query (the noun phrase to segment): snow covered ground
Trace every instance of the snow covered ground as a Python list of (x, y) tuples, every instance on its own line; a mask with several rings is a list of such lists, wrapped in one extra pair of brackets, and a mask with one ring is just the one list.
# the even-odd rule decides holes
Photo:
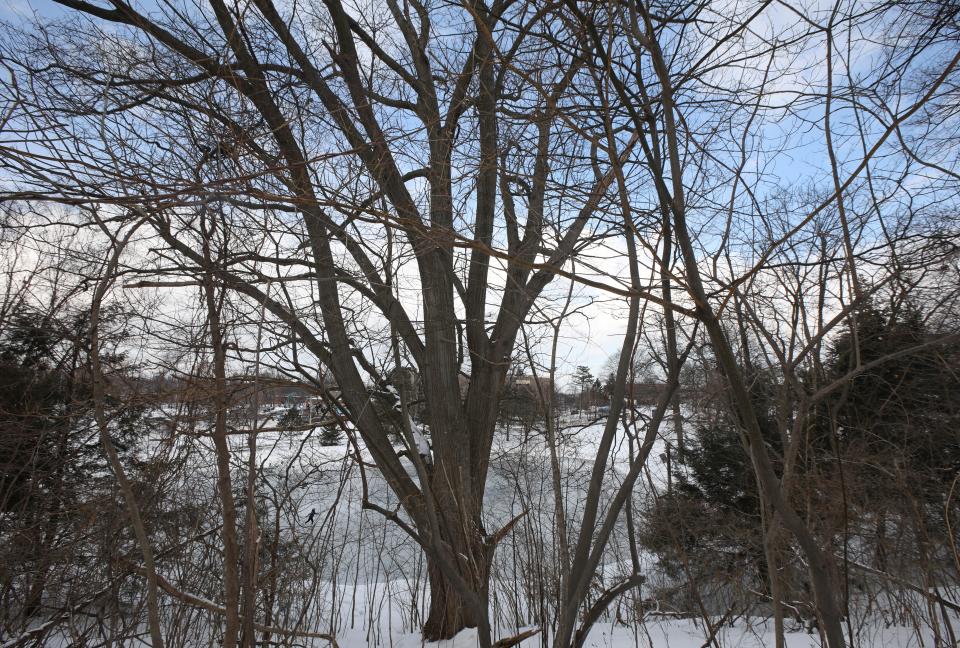
[[(258, 455), (268, 487), (263, 488), (264, 526), (275, 525), (300, 561), (303, 571), (285, 575), (284, 596), (274, 625), (312, 633), (333, 633), (341, 648), (384, 646), (407, 648), (425, 645), (418, 631), (429, 602), (424, 559), (417, 545), (394, 524), (360, 507), (364, 487), (370, 499), (390, 510), (397, 504), (377, 471), (367, 468), (363, 476), (347, 443), (324, 447), (318, 430), (259, 434)], [(487, 530), (496, 529), (522, 511), (529, 512), (498, 548), (492, 578), (492, 620), (495, 639), (510, 637), (531, 622), (534, 595), (528, 591), (530, 580), (542, 584), (556, 577), (553, 501), (548, 449), (542, 432), (501, 428), (495, 440), (486, 497)], [(590, 632), (586, 645), (593, 648), (691, 648), (760, 647), (773, 645), (772, 624), (761, 617), (742, 616), (711, 631), (703, 621), (650, 612), (639, 622), (618, 623), (616, 609)], [(559, 451), (568, 519), (575, 523), (579, 516), (581, 500), (606, 421), (571, 418), (562, 420)], [(879, 618), (858, 622), (856, 647), (865, 648), (932, 645), (932, 632), (885, 623)], [(635, 488), (635, 500), (642, 501), (653, 489), (662, 490), (667, 483), (666, 441), (660, 438), (651, 450), (645, 474)], [(624, 545), (625, 529), (618, 529), (601, 570), (603, 578), (614, 578), (630, 570)], [(633, 450), (622, 432), (616, 438), (607, 476), (612, 490), (625, 472)], [(634, 603), (668, 581), (653, 555), (640, 553), (641, 566), (649, 576), (643, 592), (632, 592)], [(820, 646), (820, 638), (789, 621), (787, 643), (790, 648)], [(466, 648), (477, 645), (476, 631), (466, 630), (450, 641), (436, 643), (437, 648)], [(549, 645), (549, 638), (538, 634), (519, 644), (527, 648)], [(233, 436), (239, 475), (246, 438)], [(324, 639), (297, 638), (296, 645), (326, 646)], [(709, 608), (710, 613), (715, 624), (721, 612)], [(282, 499), (271, 499), (269, 492), (283, 493)], [(197, 457), (212, 457), (212, 452), (200, 452)], [(198, 466), (199, 471), (212, 470), (212, 466)], [(208, 444), (209, 438), (192, 442)], [(713, 599), (712, 608), (723, 603)]]
[[(775, 645), (771, 623), (761, 619), (744, 620), (733, 627), (723, 627), (716, 634), (712, 642), (707, 641), (703, 623), (685, 619), (674, 619), (646, 623), (630, 627), (607, 624), (598, 624), (589, 635), (585, 644), (587, 648), (702, 648), (706, 645), (722, 648), (766, 648)], [(464, 630), (451, 640), (425, 644), (418, 634), (410, 633), (396, 636), (390, 646), (394, 648), (413, 648), (423, 646), (442, 648), (475, 648), (478, 644), (475, 630)], [(871, 643), (858, 643), (865, 648), (909, 648), (922, 646), (910, 630), (905, 628), (877, 629)], [(821, 644), (818, 635), (802, 632), (787, 632), (785, 636), (787, 648), (819, 648)], [(359, 648), (366, 645), (361, 639), (346, 635), (339, 641), (341, 648)], [(544, 645), (542, 636), (534, 636), (518, 644), (522, 648), (539, 648)]]

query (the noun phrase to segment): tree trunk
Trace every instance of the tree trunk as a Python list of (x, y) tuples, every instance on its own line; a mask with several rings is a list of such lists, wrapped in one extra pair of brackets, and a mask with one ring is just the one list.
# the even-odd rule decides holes
[[(443, 572), (436, 560), (428, 558), (427, 565), (431, 597), (429, 613), (423, 628), (423, 636), (426, 641), (437, 641), (450, 638), (465, 628), (477, 628), (484, 622)], [(461, 574), (480, 596), (483, 601), (487, 602), (487, 574), (489, 574), (489, 561), (486, 561), (485, 574), (480, 578), (468, 572)]]
[[(441, 564), (436, 547), (427, 551), (428, 573), (431, 596), (430, 610), (423, 629), (424, 638), (429, 641), (448, 639), (464, 628), (478, 628), (480, 646), (489, 645), (488, 582), (496, 543), (488, 537), (481, 518), (484, 491), (489, 465), (490, 450), (497, 419), (499, 397), (506, 375), (506, 366), (493, 364), (489, 358), (473, 363), (470, 383), (462, 412), (448, 412), (446, 402), (438, 402), (437, 394), (443, 393), (442, 385), (460, 396), (456, 370), (449, 373), (453, 380), (448, 384), (437, 371), (437, 362), (423, 373), (426, 389), (427, 409), (433, 434), (435, 466), (427, 467), (427, 506), (433, 506), (433, 521), (427, 515), (417, 530), (425, 535), (435, 530), (443, 553), (450, 557), (446, 566)], [(457, 574), (450, 574), (451, 567)]]
[(490, 645), (488, 610), (488, 584), (495, 544), (488, 540), (480, 518), (482, 498), (476, 497), (465, 484), (464, 476), (468, 471), (460, 472), (461, 480), (441, 478), (446, 472), (441, 464), (429, 470), (430, 489), (435, 507), (439, 546), (427, 551), (427, 564), (431, 598), (429, 613), (423, 628), (424, 638), (429, 641), (449, 639), (465, 628), (478, 628), (480, 646)]
[[(488, 542), (478, 521), (469, 532), (461, 533), (462, 527), (452, 534), (441, 530), (441, 540), (445, 548), (449, 548), (453, 557), (446, 570), (439, 557), (427, 552), (427, 566), (431, 597), (429, 613), (423, 628), (423, 636), (428, 642), (451, 638), (464, 628), (478, 628), (480, 646), (490, 645), (488, 610), (489, 578), (495, 544)], [(461, 581), (457, 583), (449, 572), (451, 565)], [(464, 586), (469, 589), (468, 593), (463, 591)]]

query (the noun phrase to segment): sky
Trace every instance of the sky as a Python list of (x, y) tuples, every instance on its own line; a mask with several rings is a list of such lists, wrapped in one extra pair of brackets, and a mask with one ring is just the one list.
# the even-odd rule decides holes
[[(751, 187), (760, 200), (770, 197), (782, 188), (810, 186), (821, 189), (829, 186), (829, 167), (825, 164), (826, 152), (820, 127), (823, 115), (822, 102), (814, 102), (809, 109), (796, 111), (777, 118), (774, 106), (780, 97), (790, 97), (796, 92), (822, 84), (826, 72), (822, 49), (814, 38), (808, 46), (782, 63), (798, 71), (776, 77), (771, 83), (765, 105), (770, 111), (767, 120), (757, 125), (748, 142), (748, 151), (744, 166), (746, 177), (763, 178)], [(595, 375), (600, 375), (609, 358), (616, 355), (622, 341), (625, 300), (602, 294), (595, 289), (579, 286), (574, 291), (576, 305), (582, 308), (582, 315), (571, 319), (562, 336), (559, 353), (562, 363), (571, 372), (579, 363), (589, 366)], [(832, 117), (841, 174), (846, 175), (861, 157), (864, 143), (857, 137), (852, 113), (841, 106)], [(64, 9), (49, 0), (20, 1), (16, 0), (0, 0), (0, 18), (17, 24), (33, 12), (47, 19), (64, 15)], [(797, 18), (782, 5), (774, 3), (753, 26), (759, 31), (782, 30)], [(852, 53), (850, 74), (858, 79), (870, 72), (876, 52), (866, 45)], [(603, 274), (623, 277), (622, 250), (606, 250), (597, 262)], [(836, 84), (845, 83), (847, 69), (840, 59), (834, 71)], [(875, 122), (866, 128), (868, 145), (880, 135), (879, 125)], [(419, 296), (414, 289), (408, 296), (407, 304), (412, 312), (417, 312)], [(547, 291), (564, 294), (567, 281), (558, 278)], [(941, 163), (950, 151), (931, 151), (932, 155)], [(722, 179), (716, 184), (720, 189), (729, 188), (729, 179)], [(701, 240), (708, 247), (715, 236), (708, 233)], [(750, 202), (740, 188), (736, 201)], [(922, 185), (928, 178), (919, 177), (913, 181)], [(716, 5), (716, 11), (722, 14), (722, 5)], [(758, 70), (750, 70), (744, 74), (757, 74)], [(744, 257), (743, 261), (746, 265), (751, 259)]]

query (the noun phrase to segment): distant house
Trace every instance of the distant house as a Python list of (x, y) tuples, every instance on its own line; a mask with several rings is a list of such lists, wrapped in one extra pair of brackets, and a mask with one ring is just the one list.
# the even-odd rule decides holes
[[(637, 405), (645, 405), (649, 406), (656, 405), (664, 395), (667, 388), (667, 384), (658, 382), (631, 382), (626, 385), (625, 401)], [(678, 388), (677, 394), (681, 402), (689, 399), (689, 390), (682, 388)]]
[(510, 382), (510, 388), (519, 393), (530, 397), (539, 399), (541, 398), (548, 399), (552, 393), (553, 381), (548, 377), (519, 375), (513, 378)]

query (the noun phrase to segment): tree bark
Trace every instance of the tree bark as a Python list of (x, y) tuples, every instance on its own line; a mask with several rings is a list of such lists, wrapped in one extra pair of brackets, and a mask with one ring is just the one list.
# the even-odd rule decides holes
[[(428, 557), (427, 564), (429, 586), (431, 594), (429, 612), (423, 628), (423, 633), (425, 641), (437, 641), (451, 638), (464, 628), (479, 628), (484, 621), (464, 598), (436, 561)], [(465, 571), (462, 575), (474, 589), (484, 603), (488, 603), (488, 582), (492, 553), (482, 549), (478, 552), (474, 551), (471, 558), (478, 570)]]

